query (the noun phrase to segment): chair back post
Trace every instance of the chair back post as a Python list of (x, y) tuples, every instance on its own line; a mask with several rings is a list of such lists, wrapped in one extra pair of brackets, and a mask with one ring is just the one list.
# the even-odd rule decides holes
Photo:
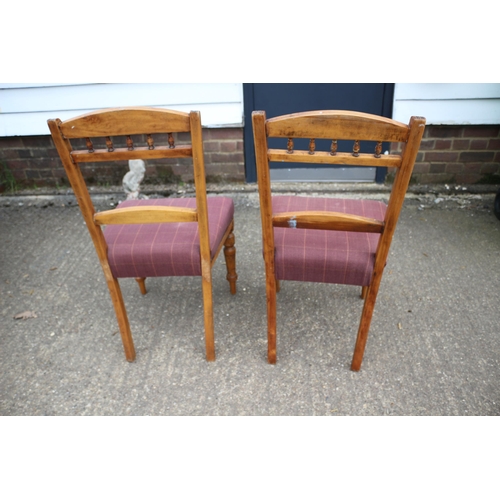
[(95, 246), (97, 254), (106, 276), (112, 278), (112, 275), (107, 258), (107, 245), (101, 227), (95, 224), (93, 218), (96, 211), (92, 201), (78, 164), (73, 161), (71, 154), (73, 149), (69, 140), (65, 138), (60, 128), (62, 121), (59, 119), (49, 119), (48, 124), (53, 140), (62, 162), (85, 221), (88, 230)]
[(198, 222), (200, 242), (200, 252), (203, 277), (211, 268), (211, 261), (209, 241), (208, 210), (206, 196), (206, 178), (204, 160), (203, 141), (202, 134), (201, 117), (199, 111), (192, 111), (189, 113), (192, 147), (192, 153), (197, 210), (198, 214)]
[(418, 152), (421, 139), (425, 129), (425, 118), (419, 117), (411, 117), (409, 124), (409, 129), (408, 138), (403, 146), (401, 167), (397, 170), (393, 184), (384, 223), (385, 227), (381, 237), (379, 241), (376, 255), (375, 270), (381, 273), (386, 262), (390, 246), (404, 201), (413, 170), (414, 165)]
[(256, 159), (257, 175), (260, 203), (260, 208), (263, 231), (263, 239), (264, 243), (263, 248), (266, 265), (272, 265), (273, 269), (270, 269), (271, 274), (274, 275), (274, 233), (272, 221), (272, 203), (270, 173), (267, 150), (266, 115), (264, 111), (254, 111), (252, 115), (253, 129)]

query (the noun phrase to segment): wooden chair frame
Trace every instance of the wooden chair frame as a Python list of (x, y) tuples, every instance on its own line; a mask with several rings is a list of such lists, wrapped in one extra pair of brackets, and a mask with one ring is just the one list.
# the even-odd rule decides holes
[[(274, 257), (274, 227), (289, 227), (345, 231), (372, 232), (380, 234), (370, 285), (362, 288), (363, 308), (351, 367), (352, 371), (358, 371), (361, 365), (377, 295), (390, 246), (410, 179), (425, 125), (425, 118), (412, 117), (408, 125), (386, 118), (358, 112), (326, 110), (298, 113), (267, 119), (264, 111), (254, 111), (252, 115), (261, 213), (266, 281), (268, 327), (268, 363), (276, 363), (276, 293), (279, 289), (279, 283), (276, 279)], [(342, 213), (330, 212), (294, 212), (273, 214), (269, 162), (295, 162), (374, 167), (391, 167), (397, 169), (384, 221)], [(381, 154), (382, 142), (403, 142), (402, 154)], [(268, 149), (268, 137), (288, 138), (287, 149)], [(336, 140), (354, 140), (353, 153), (336, 152)], [(332, 148), (330, 152), (315, 151), (314, 139), (332, 139)], [(294, 151), (293, 138), (310, 138), (309, 151)], [(375, 154), (359, 153), (359, 141), (376, 141)]]
[[(210, 252), (207, 202), (202, 133), (200, 113), (196, 111), (187, 113), (162, 109), (135, 107), (102, 110), (90, 113), (64, 121), (57, 119), (47, 120), (50, 131), (92, 239), (105, 276), (115, 311), (127, 361), (135, 361), (136, 354), (121, 290), (117, 279), (113, 276), (108, 260), (106, 241), (101, 226), (109, 224), (136, 224), (182, 222), (198, 222), (200, 242), (201, 268), (206, 350), (206, 359), (211, 362), (215, 359), (212, 289), (212, 267), (223, 246), (227, 269), (227, 276), (232, 294), (236, 293), (235, 251), (233, 230), (234, 219), (230, 224), (213, 258)], [(164, 158), (183, 158), (192, 157), (196, 192), (196, 209), (172, 207), (144, 206), (117, 209), (96, 213), (79, 165), (84, 162), (105, 162), (137, 159), (150, 160)], [(178, 145), (154, 146), (151, 134), (169, 134), (169, 143), (173, 133), (188, 132), (191, 136), (191, 145)], [(138, 147), (131, 145), (130, 135), (148, 135), (147, 145)], [(94, 150), (90, 138), (106, 137), (107, 149)], [(111, 137), (127, 136), (127, 148), (116, 148), (112, 145)], [(71, 139), (87, 139), (87, 150), (73, 150)], [(137, 277), (141, 292), (146, 293), (145, 278)]]

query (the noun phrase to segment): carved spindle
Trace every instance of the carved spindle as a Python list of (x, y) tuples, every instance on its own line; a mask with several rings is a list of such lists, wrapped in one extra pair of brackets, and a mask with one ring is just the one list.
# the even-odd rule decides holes
[(236, 250), (234, 246), (235, 240), (233, 232), (231, 232), (224, 243), (224, 253), (226, 264), (227, 273), (226, 278), (230, 285), (230, 290), (231, 294), (236, 294), (236, 283), (238, 276), (236, 272), (236, 268), (235, 259)]
[(127, 147), (129, 151), (135, 150), (134, 149), (133, 140), (132, 140), (130, 135), (127, 135), (126, 138)]
[(153, 150), (155, 148), (154, 143), (154, 141), (151, 135), (152, 134), (147, 134), (147, 140), (148, 148), (149, 150)]
[(291, 154), (292, 152), (293, 154), (294, 147), (294, 143), (292, 138), (288, 138), (287, 145), (287, 153)]
[(377, 142), (375, 149), (375, 156), (376, 158), (380, 158), (381, 156), (382, 146), (382, 142)]
[(114, 151), (114, 147), (113, 142), (112, 142), (110, 137), (108, 136), (104, 139), (106, 140), (106, 145), (109, 153)]
[(338, 147), (337, 140), (332, 140), (331, 148), (330, 151), (330, 155), (334, 156), (335, 155), (336, 155)]
[(168, 133), (168, 140), (170, 150), (175, 148), (175, 142), (172, 133)]
[(93, 144), (90, 138), (87, 137), (86, 140), (86, 146), (89, 153), (93, 153), (94, 151)]
[(315, 139), (310, 139), (309, 144), (309, 154), (313, 155), (315, 151)]
[(359, 140), (355, 140), (354, 142), (353, 151), (353, 156), (357, 157), (359, 156), (360, 146), (360, 142)]

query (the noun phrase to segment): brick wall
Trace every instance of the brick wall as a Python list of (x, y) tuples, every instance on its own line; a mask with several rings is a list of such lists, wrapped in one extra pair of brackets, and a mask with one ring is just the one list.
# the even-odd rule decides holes
[[(426, 127), (412, 178), (412, 183), (424, 184), (441, 183), (474, 184), (489, 183), (500, 184), (500, 126), (435, 126), (431, 125)], [(8, 137), (0, 138), (0, 183), (2, 179), (2, 169), (6, 167), (19, 186), (27, 187), (63, 185), (67, 184), (66, 176), (50, 136), (35, 136), (33, 137)], [(222, 128), (220, 129), (203, 129), (206, 173), (209, 181), (216, 182), (244, 182), (245, 178), (243, 140), (243, 128)], [(148, 162), (145, 183), (163, 183), (177, 180), (192, 181), (192, 170), (188, 159)], [(84, 177), (91, 183), (102, 185), (120, 185), (123, 177), (128, 170), (127, 163), (111, 167), (102, 164), (87, 164), (83, 169)], [(186, 139), (179, 134), (179, 143)]]
[[(412, 183), (419, 184), (445, 183), (468, 184), (500, 184), (500, 125), (490, 126), (440, 126), (430, 125), (426, 127), (412, 177)], [(399, 150), (397, 146), (393, 150)]]
[[(33, 136), (29, 137), (0, 137), (0, 182), (5, 176), (5, 167), (14, 178), (18, 186), (26, 187), (68, 185), (67, 177), (54, 145), (50, 136)], [(245, 178), (243, 143), (243, 128), (222, 128), (220, 129), (203, 129), (206, 174), (209, 181), (216, 182), (243, 182)], [(191, 159), (174, 159), (170, 160), (158, 160), (147, 163), (146, 177), (144, 183), (163, 183), (176, 180), (189, 181), (193, 179)], [(102, 185), (121, 185), (123, 177), (128, 170), (127, 162), (117, 162), (109, 165), (102, 163), (90, 164), (82, 164), (83, 177), (91, 184)], [(180, 145), (188, 138), (185, 134), (178, 134), (177, 141)]]

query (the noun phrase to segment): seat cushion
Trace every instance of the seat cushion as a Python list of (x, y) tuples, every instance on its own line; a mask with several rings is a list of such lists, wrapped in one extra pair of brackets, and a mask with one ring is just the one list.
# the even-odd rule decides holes
[[(113, 275), (118, 278), (125, 277), (191, 276), (201, 275), (201, 265), (198, 226), (197, 222), (181, 223), (110, 225), (105, 228), (104, 234), (108, 247), (108, 258)], [(213, 258), (234, 215), (234, 206), (231, 198), (223, 197), (207, 197), (211, 256)], [(196, 208), (196, 198), (170, 199), (131, 200), (119, 204), (120, 208), (136, 206), (168, 206)]]
[[(373, 233), (362, 233), (306, 229), (276, 228), (274, 229), (275, 245), (275, 270), (277, 279), (288, 280), (348, 284), (366, 286), (370, 284), (374, 263), (375, 253), (380, 235)], [(335, 199), (292, 196), (274, 196), (272, 200), (273, 206), (273, 213), (310, 210), (317, 211), (332, 211), (346, 213), (383, 220), (387, 206), (383, 202), (368, 200)]]

